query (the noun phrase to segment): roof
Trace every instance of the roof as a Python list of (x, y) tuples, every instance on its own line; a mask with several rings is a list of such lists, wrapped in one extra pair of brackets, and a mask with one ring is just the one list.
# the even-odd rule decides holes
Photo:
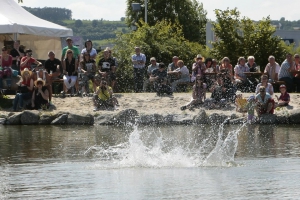
[(57, 37), (64, 37), (73, 35), (72, 29), (67, 28), (45, 20), (39, 18), (33, 15), (20, 6), (20, 5), (13, 0), (0, 0), (1, 9), (0, 10), (0, 34), (14, 33), (27, 34)]

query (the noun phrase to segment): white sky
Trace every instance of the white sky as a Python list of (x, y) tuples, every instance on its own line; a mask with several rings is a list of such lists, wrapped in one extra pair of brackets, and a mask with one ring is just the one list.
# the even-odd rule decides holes
[[(290, 0), (286, 2), (279, 0), (202, 0), (203, 6), (204, 4), (204, 9), (208, 12), (207, 17), (210, 19), (215, 20), (214, 9), (219, 9), (224, 10), (228, 8), (232, 9), (236, 7), (241, 12), (241, 16), (246, 16), (253, 20), (259, 20), (270, 15), (271, 19), (275, 20), (279, 20), (281, 17), (285, 17), (286, 20), (299, 20), (300, 18), (299, 14), (300, 0)], [(23, 0), (24, 3), (20, 3), (21, 6), (36, 7), (59, 7), (66, 8), (72, 10), (72, 17), (75, 19), (100, 19), (102, 18), (106, 20), (120, 20), (121, 17), (125, 17), (126, 4), (126, 0), (52, 0), (48, 1), (44, 0)], [(19, 0), (15, 0), (16, 2)]]

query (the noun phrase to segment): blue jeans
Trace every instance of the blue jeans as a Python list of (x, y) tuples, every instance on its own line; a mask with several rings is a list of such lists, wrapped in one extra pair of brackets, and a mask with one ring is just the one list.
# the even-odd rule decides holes
[(136, 93), (144, 91), (143, 90), (144, 76), (145, 70), (144, 68), (138, 69), (140, 68), (134, 68), (134, 90)]
[(19, 105), (22, 109), (23, 107), (23, 100), (30, 99), (32, 97), (32, 93), (28, 93), (30, 92), (26, 93), (17, 93), (13, 102), (13, 109), (15, 112), (19, 103)]

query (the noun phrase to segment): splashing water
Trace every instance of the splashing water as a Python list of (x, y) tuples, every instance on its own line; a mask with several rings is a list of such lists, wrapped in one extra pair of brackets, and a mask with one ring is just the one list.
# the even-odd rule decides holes
[[(128, 142), (106, 148), (97, 146), (90, 147), (85, 153), (86, 154), (93, 152), (100, 158), (100, 161), (96, 163), (94, 167), (105, 169), (110, 168), (121, 168), (144, 167), (154, 168), (173, 167), (190, 167), (207, 166), (226, 167), (235, 166), (234, 157), (237, 148), (238, 142), (237, 136), (243, 125), (237, 130), (231, 130), (225, 138), (223, 123), (219, 128), (217, 136), (213, 130), (210, 131), (208, 137), (200, 142), (196, 142), (197, 138), (193, 138), (187, 141), (175, 141), (163, 136), (164, 134), (160, 131), (139, 130), (138, 126), (135, 126), (133, 131), (129, 134)], [(190, 134), (192, 133), (187, 131), (186, 133), (179, 133), (182, 134)]]

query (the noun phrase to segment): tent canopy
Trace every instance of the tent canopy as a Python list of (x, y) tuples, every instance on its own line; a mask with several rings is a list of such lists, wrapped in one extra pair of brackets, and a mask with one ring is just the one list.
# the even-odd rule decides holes
[(1, 7), (0, 12), (0, 34), (6, 34), (13, 33), (26, 34), (43, 36), (56, 37), (65, 37), (74, 35), (72, 29), (67, 28), (53, 23), (39, 18), (26, 11), (25, 9), (18, 5), (18, 3), (13, 0), (1, 0), (0, 3)]

